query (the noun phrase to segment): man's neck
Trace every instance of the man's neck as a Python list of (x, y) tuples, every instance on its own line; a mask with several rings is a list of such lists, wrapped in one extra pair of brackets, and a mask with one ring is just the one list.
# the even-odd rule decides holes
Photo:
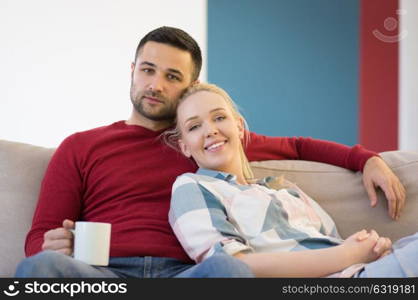
[(159, 131), (167, 128), (171, 126), (172, 123), (169, 121), (157, 121), (151, 120), (133, 111), (131, 114), (130, 118), (125, 121), (126, 125), (137, 125), (148, 129), (154, 131)]

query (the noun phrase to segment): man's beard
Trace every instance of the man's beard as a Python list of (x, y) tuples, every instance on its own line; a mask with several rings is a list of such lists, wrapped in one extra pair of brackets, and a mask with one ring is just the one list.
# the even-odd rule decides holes
[[(175, 107), (172, 101), (168, 100), (159, 94), (151, 91), (149, 92), (141, 92), (141, 91), (134, 95), (134, 89), (135, 88), (131, 87), (130, 95), (132, 104), (137, 112), (146, 118), (153, 121), (173, 121), (175, 118)], [(144, 101), (144, 97), (150, 97), (155, 98), (163, 102), (163, 105), (161, 109), (157, 111), (147, 111), (145, 107)]]

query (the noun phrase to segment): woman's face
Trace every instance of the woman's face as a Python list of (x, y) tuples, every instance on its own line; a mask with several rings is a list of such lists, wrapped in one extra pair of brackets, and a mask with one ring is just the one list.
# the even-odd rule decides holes
[(241, 165), (239, 150), (241, 139), (244, 134), (242, 120), (235, 117), (225, 99), (220, 95), (216, 93), (207, 91), (199, 91), (186, 98), (179, 106), (177, 110), (177, 120), (181, 135), (179, 142), (182, 153), (188, 157), (193, 157), (199, 167), (227, 172), (230, 172)]

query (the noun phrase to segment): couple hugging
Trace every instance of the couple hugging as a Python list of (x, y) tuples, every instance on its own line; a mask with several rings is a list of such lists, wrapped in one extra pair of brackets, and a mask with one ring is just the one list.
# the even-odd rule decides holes
[[(195, 40), (182, 30), (170, 27), (161, 27), (150, 32), (140, 40), (132, 65), (130, 97), (133, 107), (131, 115), (127, 120), (71, 135), (64, 140), (53, 155), (44, 178), (31, 229), (27, 236), (25, 247), (27, 258), (20, 263), (16, 271), (16, 277), (255, 277), (361, 277), (418, 276), (418, 243), (413, 235), (394, 243), (374, 231), (360, 231), (343, 240), (339, 237), (332, 220), (318, 204), (295, 185), (283, 181), (282, 189), (273, 189), (253, 177), (248, 161), (279, 159), (301, 159), (321, 161), (361, 172), (373, 206), (376, 200), (374, 187), (381, 187), (387, 197), (390, 217), (398, 219), (404, 205), (405, 191), (399, 180), (379, 156), (359, 145), (351, 147), (331, 142), (306, 138), (268, 137), (247, 131), (245, 121), (226, 92), (217, 86), (198, 83), (202, 61), (201, 51)], [(105, 267), (88, 265), (71, 257), (73, 249), (73, 236), (71, 230), (77, 220), (112, 223), (109, 265)], [(405, 265), (414, 270), (404, 270)]]

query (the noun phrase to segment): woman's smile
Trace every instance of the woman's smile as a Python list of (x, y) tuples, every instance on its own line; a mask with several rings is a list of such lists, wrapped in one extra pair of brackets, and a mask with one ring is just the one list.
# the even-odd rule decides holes
[(217, 142), (213, 142), (208, 145), (209, 146), (204, 147), (204, 149), (210, 152), (216, 152), (222, 150), (224, 145), (227, 143), (227, 140), (222, 140), (224, 141)]

